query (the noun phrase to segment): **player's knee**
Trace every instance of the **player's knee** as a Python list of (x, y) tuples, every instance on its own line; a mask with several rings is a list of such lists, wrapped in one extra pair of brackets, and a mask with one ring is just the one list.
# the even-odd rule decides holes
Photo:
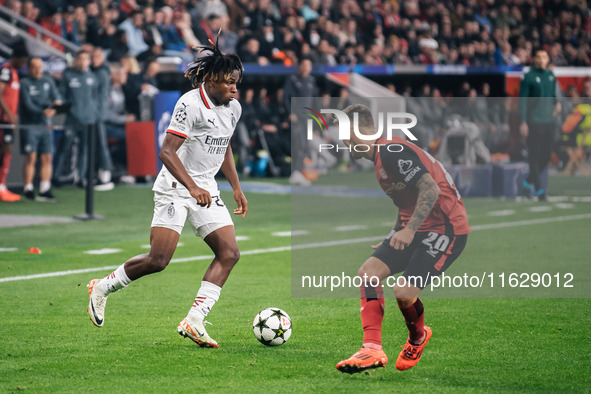
[(410, 286), (394, 286), (393, 290), (396, 298), (398, 300), (412, 299), (417, 297), (418, 296), (418, 292), (416, 287)]
[(167, 266), (170, 260), (163, 255), (152, 255), (154, 256), (149, 256), (148, 261), (148, 265), (151, 272), (159, 272), (165, 269)]
[(229, 265), (235, 265), (238, 261), (240, 257), (240, 252), (238, 248), (237, 247), (235, 248), (231, 248), (225, 249), (219, 254), (218, 258), (226, 264)]

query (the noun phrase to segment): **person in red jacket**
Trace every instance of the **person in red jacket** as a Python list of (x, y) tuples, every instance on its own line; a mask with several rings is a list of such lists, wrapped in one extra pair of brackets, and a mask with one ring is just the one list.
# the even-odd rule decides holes
[(20, 200), (20, 196), (9, 191), (6, 187), (6, 180), (10, 167), (10, 162), (12, 154), (13, 134), (18, 121), (18, 109), (20, 89), (20, 82), (17, 70), (22, 68), (26, 63), (28, 57), (28, 53), (24, 43), (19, 43), (14, 45), (10, 60), (0, 67), (0, 201), (11, 202)]

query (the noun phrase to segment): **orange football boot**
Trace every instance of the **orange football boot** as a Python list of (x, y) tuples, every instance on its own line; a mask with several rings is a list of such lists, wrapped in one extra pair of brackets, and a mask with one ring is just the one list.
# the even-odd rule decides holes
[(362, 347), (361, 349), (349, 358), (339, 362), (336, 366), (337, 369), (342, 372), (351, 374), (374, 368), (383, 367), (388, 363), (388, 359), (383, 350), (377, 350)]
[(427, 326), (425, 326), (426, 337), (422, 344), (418, 345), (414, 345), (407, 341), (397, 359), (395, 365), (397, 369), (403, 371), (408, 369), (414, 366), (419, 362), (423, 352), (424, 348), (429, 341), (432, 335), (432, 330)]

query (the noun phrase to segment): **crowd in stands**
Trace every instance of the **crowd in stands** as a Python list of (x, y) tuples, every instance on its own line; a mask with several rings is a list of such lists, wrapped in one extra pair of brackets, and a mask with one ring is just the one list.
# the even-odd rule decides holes
[[(540, 47), (549, 51), (552, 64), (559, 66), (590, 66), (591, 15), (585, 0), (444, 0), (374, 0), (368, 1), (336, 0), (77, 0), (72, 1), (0, 0), (13, 11), (78, 45), (86, 43), (101, 47), (109, 52), (109, 61), (116, 61), (128, 54), (140, 60), (168, 53), (191, 58), (191, 48), (215, 39), (221, 28), (220, 43), (223, 52), (238, 52), (245, 63), (278, 64), (295, 65), (302, 56), (310, 57), (314, 64), (456, 64), (483, 66), (531, 64), (534, 51)], [(47, 36), (46, 41), (59, 49), (64, 48)]]
[[(0, 4), (90, 52), (94, 48), (103, 48), (111, 67), (111, 89), (107, 129), (111, 135), (121, 135), (123, 123), (130, 120), (148, 119), (140, 107), (142, 94), (150, 96), (157, 90), (158, 56), (178, 56), (187, 61), (194, 60), (194, 47), (218, 40), (222, 52), (238, 54), (244, 63), (264, 66), (269, 64), (298, 65), (307, 58), (315, 65), (454, 64), (476, 66), (531, 65), (536, 49), (546, 49), (554, 66), (590, 66), (591, 13), (585, 0), (446, 0), (377, 0), (365, 1), (343, 0), (83, 0), (66, 1), (0, 0)], [(430, 85), (388, 87), (409, 98), (408, 105), (419, 115), (440, 117), (426, 133), (424, 149), (437, 149), (440, 129), (434, 125), (444, 119), (454, 107), (446, 96), (464, 96), (469, 105), (460, 108), (466, 120), (478, 124), (481, 130), (481, 138), (491, 152), (505, 152), (518, 159), (524, 145), (511, 124), (510, 101), (494, 103), (483, 99), (491, 93), (489, 85), (471, 86), (466, 83), (456, 92), (442, 92)], [(289, 167), (290, 151), (289, 109), (284, 103), (284, 89), (268, 92), (266, 88), (251, 89), (244, 86), (241, 93), (245, 130), (237, 133), (248, 148), (241, 155), (240, 169), (246, 173), (254, 170), (262, 150), (271, 151), (270, 160), (279, 168), (274, 174), (284, 173), (281, 165)], [(59, 50), (67, 50), (62, 44), (47, 37), (42, 39)], [(486, 119), (472, 119), (475, 113), (482, 113), (483, 105)], [(413, 103), (410, 97), (427, 98)], [(591, 95), (591, 81), (588, 92), (582, 92), (582, 96)]]

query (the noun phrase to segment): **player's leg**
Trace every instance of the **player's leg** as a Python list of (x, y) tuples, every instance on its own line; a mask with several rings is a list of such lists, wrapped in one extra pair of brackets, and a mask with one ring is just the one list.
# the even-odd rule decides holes
[(96, 327), (101, 327), (104, 323), (104, 313), (107, 299), (110, 294), (126, 287), (133, 281), (138, 279), (146, 275), (162, 271), (169, 263), (173, 255), (179, 240), (180, 233), (171, 229), (160, 227), (152, 227), (151, 234), (151, 248), (149, 253), (136, 256), (128, 260), (104, 278), (91, 280), (87, 286), (89, 289), (89, 305), (87, 310), (91, 320)]
[(360, 312), (363, 331), (363, 343), (361, 349), (348, 358), (337, 363), (336, 367), (339, 371), (351, 374), (374, 368), (383, 367), (387, 364), (388, 359), (382, 348), (382, 326), (385, 304), (383, 291), (383, 287), (381, 281), (391, 274), (387, 265), (376, 257), (370, 256), (358, 270), (358, 276), (364, 280), (360, 288), (361, 304)]
[(428, 285), (433, 277), (441, 275), (458, 257), (466, 245), (467, 235), (456, 236), (444, 234), (437, 234), (437, 238), (433, 238), (433, 232), (427, 233), (416, 233), (414, 241), (411, 245), (413, 252), (407, 268), (402, 276), (405, 280), (397, 282), (394, 291), (399, 308), (405, 320), (409, 333), (408, 338), (396, 361), (396, 368), (400, 370), (406, 370), (417, 364), (420, 360), (424, 349), (431, 337), (432, 333), (431, 329), (424, 324), (425, 319), (424, 306), (419, 297), (419, 292)]
[[(550, 162), (552, 149), (554, 143), (555, 135), (555, 127), (554, 123), (550, 123), (541, 125), (540, 142), (539, 140), (540, 148), (540, 152), (538, 165), (540, 174), (545, 170)], [(540, 180), (540, 186), (536, 188), (536, 196), (541, 200), (546, 200), (546, 191), (542, 188)]]
[(53, 140), (53, 130), (40, 130), (41, 138), (39, 142), (40, 162), (40, 183), (38, 200), (45, 201), (55, 201), (55, 198), (51, 191), (52, 164)]
[(214, 258), (205, 273), (199, 289), (192, 305), (186, 317), (179, 323), (177, 330), (180, 335), (189, 338), (202, 347), (218, 347), (217, 342), (210, 337), (205, 328), (205, 319), (220, 297), (221, 289), (240, 256), (232, 220), (228, 211), (219, 195), (212, 195), (213, 202), (210, 208), (200, 207), (192, 198), (189, 205), (189, 221), (196, 235), (203, 238), (214, 254)]
[(539, 125), (535, 124), (529, 124), (529, 133), (527, 139), (528, 155), (529, 173), (526, 180), (523, 184), (524, 191), (533, 185), (535, 191), (540, 188), (540, 169), (539, 165), (541, 152), (540, 149), (540, 143), (539, 139), (540, 135)]
[(357, 274), (362, 278), (367, 278), (367, 281), (363, 281), (360, 291), (361, 299), (361, 308), (360, 312), (363, 330), (363, 344), (361, 349), (351, 357), (338, 363), (336, 367), (342, 372), (351, 373), (360, 372), (367, 369), (385, 366), (388, 361), (386, 354), (382, 351), (382, 324), (385, 305), (382, 285), (371, 277), (377, 277), (380, 282), (393, 273), (401, 272), (407, 264), (410, 254), (405, 251), (394, 250), (389, 244), (389, 240), (395, 232), (391, 232), (370, 257), (364, 262)]
[(28, 152), (30, 153), (25, 153), (25, 157), (23, 165), (23, 169), (24, 195), (26, 199), (33, 200), (35, 196), (34, 193), (33, 181), (35, 172), (35, 166), (37, 158), (37, 154), (34, 152)]
[(233, 225), (229, 225), (218, 229), (207, 235), (204, 239), (213, 252), (215, 257), (206, 271), (192, 306), (187, 315), (179, 324), (177, 329), (180, 335), (190, 338), (201, 347), (218, 347), (217, 342), (210, 337), (205, 329), (205, 319), (213, 307), (220, 297), (221, 290), (229, 275), (239, 258), (239, 250), (237, 244)]
[(20, 195), (10, 192), (6, 186), (6, 180), (9, 172), (12, 153), (13, 131), (9, 129), (4, 129), (1, 134), (0, 143), (0, 201), (9, 202), (19, 201), (21, 199)]
[(149, 253), (136, 256), (128, 260), (105, 278), (91, 280), (88, 285), (90, 297), (88, 311), (91, 320), (95, 325), (101, 327), (104, 323), (104, 311), (107, 298), (109, 294), (126, 287), (133, 281), (143, 276), (161, 271), (167, 266), (173, 255), (179, 240), (187, 214), (185, 199), (159, 193), (155, 193), (154, 198), (155, 203), (150, 238), (151, 247)]

